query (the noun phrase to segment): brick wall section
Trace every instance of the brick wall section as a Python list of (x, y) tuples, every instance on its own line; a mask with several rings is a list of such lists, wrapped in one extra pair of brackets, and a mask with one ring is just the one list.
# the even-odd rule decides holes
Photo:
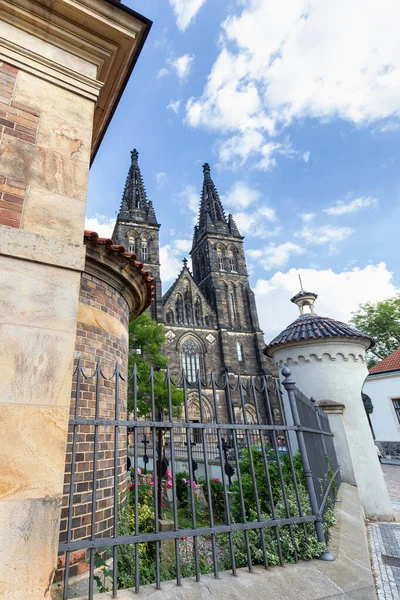
[[(78, 427), (73, 518), (72, 525), (72, 540), (83, 539), (91, 536), (91, 524), (94, 436), (94, 426), (83, 425)], [(128, 350), (126, 342), (96, 327), (77, 322), (76, 351), (81, 357), (83, 368), (86, 374), (94, 373), (97, 359), (101, 359), (102, 372), (108, 377), (112, 375), (117, 359), (123, 374), (127, 374)], [(113, 503), (114, 481), (114, 427), (99, 426), (98, 443), (96, 521), (96, 536), (105, 537), (112, 536), (114, 511)], [(80, 302), (98, 309), (116, 318), (127, 328), (129, 317), (128, 305), (123, 297), (111, 286), (94, 276), (83, 273), (81, 281)], [(68, 435), (63, 504), (60, 529), (60, 542), (66, 541), (67, 527), (69, 483), (71, 476), (72, 442), (72, 427)], [(79, 417), (84, 418), (95, 418), (95, 379), (81, 380), (81, 395), (79, 401)], [(110, 381), (101, 380), (100, 411), (99, 418), (115, 418), (115, 378)], [(120, 428), (119, 443), (119, 464), (118, 477), (120, 492), (124, 492), (126, 488), (127, 434), (125, 428)], [(80, 551), (72, 554), (71, 558), (70, 577), (88, 571), (89, 566), (85, 552)], [(119, 412), (120, 418), (126, 418), (126, 383), (120, 379)], [(65, 561), (65, 556), (59, 556), (57, 580), (62, 578)], [(71, 406), (71, 417), (75, 409), (76, 378), (73, 382)]]
[[(18, 69), (0, 60), (0, 137), (10, 135), (32, 144), (36, 143), (39, 124), (40, 112), (13, 100), (14, 89), (18, 73)], [(26, 183), (4, 178), (0, 172), (0, 224), (16, 228), (20, 228), (26, 188)]]

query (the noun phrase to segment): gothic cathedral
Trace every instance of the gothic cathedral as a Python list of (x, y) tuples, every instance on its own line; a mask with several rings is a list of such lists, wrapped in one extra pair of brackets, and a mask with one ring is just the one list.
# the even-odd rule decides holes
[(185, 259), (181, 270), (172, 286), (162, 295), (159, 255), (159, 227), (152, 202), (148, 200), (138, 162), (138, 152), (134, 149), (131, 153), (131, 164), (127, 178), (120, 208), (113, 234), (114, 241), (135, 253), (155, 278), (155, 300), (151, 308), (151, 316), (158, 322), (165, 324), (166, 343), (165, 350), (173, 374), (178, 378), (183, 368), (189, 382), (195, 381), (197, 369), (208, 378), (212, 370), (217, 376), (225, 372), (245, 375), (260, 375), (270, 372), (270, 365), (262, 350), (265, 344), (259, 324), (254, 294), (250, 287), (243, 245), (243, 238), (240, 234), (231, 214), (226, 216), (207, 163), (203, 165), (203, 182), (198, 221), (194, 229), (193, 243), (190, 253), (192, 260), (192, 273)]

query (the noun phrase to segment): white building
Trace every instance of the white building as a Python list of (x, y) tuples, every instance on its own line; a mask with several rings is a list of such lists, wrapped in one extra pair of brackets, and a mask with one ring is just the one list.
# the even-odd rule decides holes
[(364, 385), (363, 392), (371, 398), (374, 409), (370, 417), (376, 441), (379, 442), (384, 454), (388, 458), (393, 458), (400, 459), (400, 349), (399, 349), (370, 369), (369, 374)]
[(314, 306), (317, 294), (301, 291), (290, 300), (300, 308), (300, 316), (275, 338), (270, 343), (263, 352), (273, 358), (280, 373), (283, 366), (288, 367), (297, 386), (307, 397), (312, 397), (318, 402), (332, 402), (344, 408), (339, 421), (334, 414), (330, 422), (339, 463), (344, 467), (342, 474), (344, 481), (357, 484), (366, 517), (389, 521), (393, 519), (393, 509), (388, 493), (361, 395), (361, 391), (368, 372), (366, 364), (366, 352), (374, 343), (373, 339), (345, 324), (328, 317), (321, 317), (315, 313)]

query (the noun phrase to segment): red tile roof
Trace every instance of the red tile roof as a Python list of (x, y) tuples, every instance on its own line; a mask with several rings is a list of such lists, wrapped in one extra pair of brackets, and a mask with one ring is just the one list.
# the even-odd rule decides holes
[(394, 371), (400, 370), (400, 348), (393, 353), (384, 359), (380, 361), (377, 365), (373, 366), (369, 371), (371, 374)]
[(129, 261), (136, 269), (141, 276), (147, 288), (148, 300), (148, 306), (154, 299), (154, 278), (150, 276), (150, 272), (144, 269), (143, 263), (136, 261), (136, 254), (126, 251), (124, 246), (115, 244), (113, 240), (109, 238), (102, 238), (95, 232), (88, 230), (84, 230), (84, 238), (89, 239), (95, 243), (105, 245), (109, 251), (117, 253)]

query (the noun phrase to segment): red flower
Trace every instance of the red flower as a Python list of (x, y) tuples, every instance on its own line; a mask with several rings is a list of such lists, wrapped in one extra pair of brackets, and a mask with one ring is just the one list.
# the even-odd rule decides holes
[(134, 486), (134, 482), (130, 484), (128, 489), (131, 490), (133, 490)]
[(186, 537), (180, 537), (181, 542), (182, 541), (184, 541), (188, 538)]

